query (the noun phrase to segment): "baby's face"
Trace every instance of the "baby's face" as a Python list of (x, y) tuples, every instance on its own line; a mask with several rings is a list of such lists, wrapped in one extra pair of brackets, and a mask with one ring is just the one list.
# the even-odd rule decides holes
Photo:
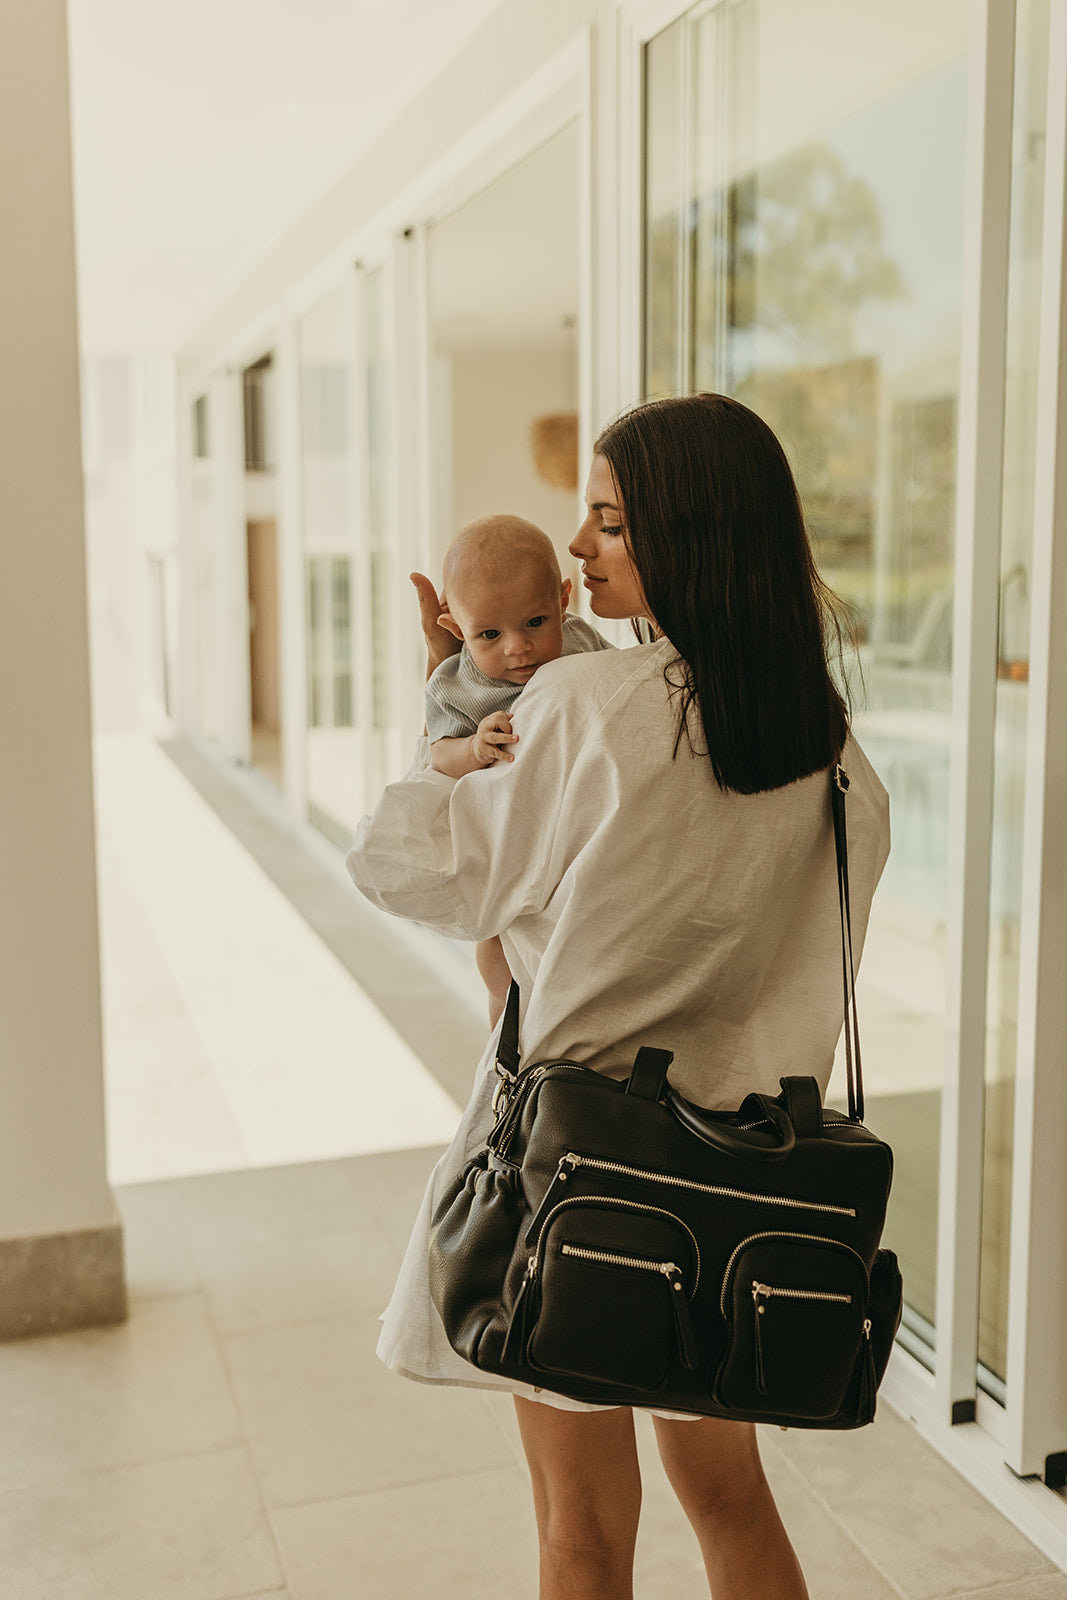
[(560, 656), (562, 649), (562, 621), (571, 589), (569, 580), (561, 584), (553, 573), (525, 568), (501, 579), (469, 579), (458, 593), (448, 595), (448, 613), (457, 625), (478, 669), (488, 677), (520, 685), (527, 683), (539, 666)]

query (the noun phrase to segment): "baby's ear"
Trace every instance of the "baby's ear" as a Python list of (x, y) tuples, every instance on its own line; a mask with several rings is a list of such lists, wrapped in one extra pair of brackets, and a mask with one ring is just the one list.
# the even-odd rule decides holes
[(464, 636), (460, 627), (456, 621), (446, 609), (441, 612), (437, 619), (438, 625), (442, 627), (456, 638), (462, 641)]
[(567, 579), (563, 581), (561, 589), (561, 610), (563, 614), (566, 614), (572, 587), (571, 580)]

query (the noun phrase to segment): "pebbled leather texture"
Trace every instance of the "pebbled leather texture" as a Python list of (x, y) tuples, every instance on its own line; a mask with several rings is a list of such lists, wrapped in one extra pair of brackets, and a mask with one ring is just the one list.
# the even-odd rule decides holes
[(631, 1404), (802, 1427), (851, 1428), (869, 1422), (900, 1315), (902, 1287), (895, 1257), (879, 1246), (892, 1175), (892, 1150), (859, 1122), (823, 1111), (815, 1079), (783, 1079), (779, 1097), (751, 1096), (730, 1116), (690, 1107), (679, 1117), (677, 1097), (650, 1100), (645, 1093), (659, 1066), (645, 1056), (636, 1090), (571, 1063), (542, 1064), (521, 1074), (489, 1140), (437, 1207), (430, 1234), (431, 1289), (453, 1349), (478, 1368), (598, 1404)]

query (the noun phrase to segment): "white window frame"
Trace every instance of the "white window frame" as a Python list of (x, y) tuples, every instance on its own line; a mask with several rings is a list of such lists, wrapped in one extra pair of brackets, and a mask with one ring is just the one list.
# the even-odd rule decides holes
[[(1014, 0), (972, 0), (964, 278), (959, 409), (948, 936), (950, 979), (946, 1028), (939, 1183), (937, 1329), (933, 1374), (898, 1346), (882, 1395), (1053, 1560), (1067, 1569), (1067, 1504), (1040, 1482), (1047, 1454), (1067, 1448), (1067, 1361), (1047, 1332), (1050, 1309), (1067, 1330), (1067, 1161), (1056, 1134), (1066, 1125), (1067, 935), (1063, 858), (1067, 827), (1067, 251), (1064, 198), (1067, 170), (1067, 0), (1052, 0), (1035, 526), (1029, 732), (1024, 856), (1006, 1405), (977, 1393), (978, 1303), (982, 1186), (986, 987), (992, 806), (1013, 77)], [(626, 217), (643, 218), (643, 50), (650, 39), (698, 5), (671, 0), (621, 0), (613, 48), (618, 58), (617, 164), (602, 164), (600, 179), (622, 198), (615, 239), (622, 241)], [(600, 352), (600, 392), (628, 404), (641, 393), (643, 223), (620, 252), (615, 352)]]

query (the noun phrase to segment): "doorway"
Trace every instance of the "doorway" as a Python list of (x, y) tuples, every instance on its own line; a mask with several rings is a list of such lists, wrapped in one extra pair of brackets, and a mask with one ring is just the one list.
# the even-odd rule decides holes
[(494, 512), (511, 512), (528, 518), (552, 537), (565, 577), (577, 571), (566, 547), (576, 528), (578, 479), (579, 133), (573, 122), (428, 230), (427, 248), (432, 379), (431, 398), (434, 505), (432, 552), (438, 575), (444, 550), (454, 533), (471, 519)]
[(244, 496), (249, 652), (249, 748), (252, 765), (280, 788), (282, 781), (280, 745), (280, 650), (274, 413), (274, 370), (272, 354), (265, 355), (243, 371), (242, 404), (244, 451)]

